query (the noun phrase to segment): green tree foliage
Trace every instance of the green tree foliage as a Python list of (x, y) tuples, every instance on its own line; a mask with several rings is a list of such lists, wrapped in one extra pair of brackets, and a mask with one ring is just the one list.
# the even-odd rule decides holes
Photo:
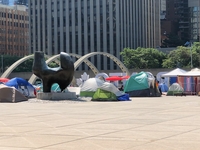
[(166, 54), (156, 49), (150, 48), (143, 48), (139, 47), (136, 49), (124, 48), (124, 50), (120, 53), (123, 58), (123, 62), (125, 66), (129, 69), (135, 68), (139, 69), (150, 68), (161, 68), (162, 66), (163, 59), (167, 58), (166, 57)]
[(181, 67), (190, 68), (191, 66), (191, 52), (192, 54), (192, 66), (195, 67), (199, 67), (200, 60), (199, 53), (200, 45), (199, 43), (195, 43), (197, 44), (193, 47), (191, 49), (190, 47), (186, 47), (180, 46), (176, 48), (176, 49), (172, 51), (168, 54), (167, 59), (166, 58), (163, 62), (163, 67), (166, 68), (170, 68)]

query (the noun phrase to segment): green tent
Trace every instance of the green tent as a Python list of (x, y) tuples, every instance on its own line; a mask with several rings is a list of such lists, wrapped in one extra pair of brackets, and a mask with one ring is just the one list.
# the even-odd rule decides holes
[(168, 93), (167, 91), (167, 96), (171, 96), (175, 95), (179, 93), (183, 93), (184, 91), (183, 87), (182, 87), (177, 83), (173, 83), (169, 88)]
[(99, 87), (98, 88), (94, 94), (92, 98), (92, 101), (118, 101), (117, 97), (120, 96), (124, 95), (125, 93), (121, 91), (119, 91), (119, 89), (115, 87), (112, 83), (106, 82), (105, 82)]
[(161, 95), (158, 90), (158, 89), (155, 84), (155, 79), (152, 74), (145, 72), (141, 72), (131, 76), (127, 81), (124, 88), (124, 92), (129, 94), (131, 98), (132, 97), (144, 97), (157, 96), (161, 96)]
[(98, 88), (96, 92), (94, 94), (92, 98), (92, 101), (117, 101), (117, 98), (115, 94), (109, 91), (108, 91)]

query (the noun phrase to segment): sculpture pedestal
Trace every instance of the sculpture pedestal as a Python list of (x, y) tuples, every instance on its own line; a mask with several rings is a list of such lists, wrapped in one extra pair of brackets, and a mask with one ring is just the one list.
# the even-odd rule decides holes
[(46, 100), (68, 100), (77, 99), (76, 93), (74, 92), (57, 93), (52, 93), (54, 92), (46, 93), (41, 92), (37, 93), (37, 99)]

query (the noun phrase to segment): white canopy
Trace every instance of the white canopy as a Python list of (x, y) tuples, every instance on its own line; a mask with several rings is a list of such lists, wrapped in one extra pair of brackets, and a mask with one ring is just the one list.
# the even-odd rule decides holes
[(192, 69), (192, 70), (185, 73), (181, 73), (177, 75), (179, 76), (194, 76), (192, 77), (196, 76), (200, 76), (200, 69), (196, 68)]
[(167, 73), (161, 75), (161, 77), (177, 77), (177, 75), (186, 73), (186, 71), (179, 68), (177, 68)]

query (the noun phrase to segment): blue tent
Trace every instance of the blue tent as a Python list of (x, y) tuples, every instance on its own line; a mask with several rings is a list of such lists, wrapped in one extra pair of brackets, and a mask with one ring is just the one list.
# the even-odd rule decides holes
[(32, 84), (29, 83), (29, 82), (22, 78), (16, 77), (9, 80), (9, 81), (4, 84), (11, 87), (14, 87), (19, 91), (25, 96), (30, 97), (35, 97), (36, 95), (36, 91)]

